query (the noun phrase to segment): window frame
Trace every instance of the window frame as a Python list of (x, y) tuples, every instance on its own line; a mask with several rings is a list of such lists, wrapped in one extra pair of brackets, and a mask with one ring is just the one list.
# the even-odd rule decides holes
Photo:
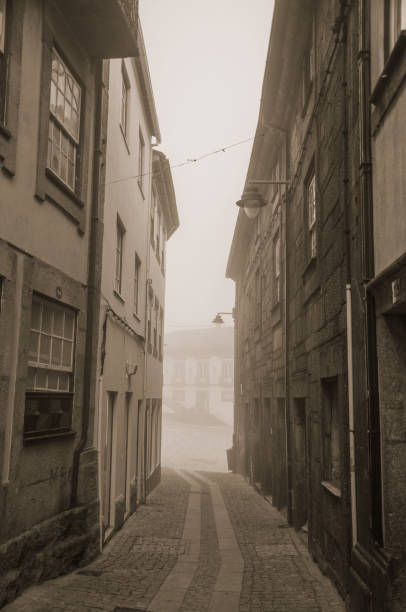
[(23, 28), (25, 0), (4, 0), (4, 6), (6, 6), (4, 24), (4, 52), (0, 52), (0, 166), (9, 177), (15, 176), (16, 169), (17, 133), (18, 129), (20, 94)]
[[(30, 337), (30, 350), (32, 350), (31, 341), (33, 334), (38, 336), (36, 353), (37, 359), (29, 359), (33, 354), (28, 353), (27, 366), (27, 380), (25, 394), (24, 426), (23, 433), (24, 440), (53, 437), (67, 434), (72, 435), (73, 401), (75, 390), (75, 357), (78, 337), (77, 324), (77, 313), (75, 309), (68, 305), (39, 294), (33, 293), (31, 308)], [(53, 386), (49, 386), (50, 373), (56, 374), (58, 378), (58, 388), (60, 375), (66, 375), (68, 382), (68, 388), (57, 389)], [(49, 338), (49, 356), (48, 363), (41, 358), (42, 337)], [(63, 349), (65, 342), (71, 343), (70, 358), (70, 365), (63, 365), (64, 354)], [(55, 332), (55, 312), (63, 313), (62, 332)], [(57, 340), (60, 344), (60, 364), (51, 363), (54, 357), (54, 344)], [(39, 305), (39, 325), (35, 326), (33, 322), (35, 304)], [(49, 322), (49, 328), (43, 328), (45, 308), (51, 315)], [(45, 385), (36, 387), (38, 372), (45, 377)], [(69, 313), (71, 329), (71, 334), (65, 333), (66, 317)], [(34, 370), (33, 385), (29, 386), (29, 379), (28, 375), (30, 370)], [(58, 423), (64, 416), (65, 422)]]
[[(94, 77), (87, 62), (80, 61), (81, 55), (77, 53), (77, 43), (75, 39), (68, 39), (65, 35), (57, 36), (51, 26), (46, 15), (43, 24), (41, 78), (41, 93), (39, 115), (37, 170), (35, 197), (41, 202), (46, 200), (55, 205), (64, 212), (67, 218), (76, 226), (79, 233), (83, 236), (86, 220), (85, 203), (88, 197), (88, 171), (89, 165), (93, 160), (93, 151), (91, 147), (92, 135), (92, 114), (94, 110), (94, 104), (87, 101), (95, 101), (92, 95), (88, 96), (88, 92), (94, 91)], [(81, 87), (81, 100), (80, 145), (78, 149), (77, 176), (74, 190), (67, 186), (47, 165), (51, 86), (52, 52), (54, 48)]]
[(279, 229), (274, 236), (273, 241), (273, 278), (274, 284), (273, 299), (273, 303), (276, 304), (280, 303), (281, 299), (281, 245), (280, 234)]
[(145, 140), (140, 126), (139, 129), (139, 139), (138, 162), (138, 174), (137, 181), (143, 198), (145, 198), (144, 193), (144, 176), (145, 154)]
[(136, 251), (134, 257), (134, 283), (133, 304), (135, 312), (135, 315), (139, 316), (139, 297), (140, 287), (141, 267), (142, 263)]
[[(305, 182), (305, 223), (307, 240), (306, 238), (307, 257), (308, 263), (317, 260), (318, 254), (318, 246), (317, 242), (318, 236), (317, 228), (318, 214), (317, 191), (317, 183), (314, 163), (313, 163), (307, 175)], [(314, 195), (313, 204), (310, 201), (310, 187), (313, 183), (313, 188), (312, 190)]]
[[(62, 182), (65, 187), (73, 193), (77, 195), (78, 186), (80, 178), (80, 167), (82, 139), (82, 108), (83, 86), (77, 77), (69, 64), (54, 45), (52, 49), (51, 72), (50, 92), (49, 101), (49, 111), (48, 138), (46, 172), (50, 172), (57, 180)], [(55, 101), (60, 90), (58, 86), (52, 79), (53, 67), (54, 59), (57, 59), (64, 67), (65, 73), (73, 79), (75, 85), (78, 87), (80, 96), (78, 103), (78, 126), (76, 136), (64, 123), (62, 119), (58, 117), (57, 112), (52, 110), (52, 97), (53, 85), (55, 89)], [(49, 153), (51, 124), (53, 133), (56, 126), (59, 131), (60, 137), (64, 136), (68, 143), (72, 143), (74, 152), (73, 161), (73, 186), (68, 182), (69, 172), (69, 157), (67, 153), (67, 180), (63, 178), (60, 172), (56, 171), (52, 166), (52, 154), (49, 161)], [(60, 159), (63, 158), (61, 146), (61, 155)], [(65, 91), (66, 89), (66, 78), (65, 76)], [(64, 102), (66, 105), (66, 97), (64, 97)], [(55, 141), (51, 140), (52, 144)]]
[[(115, 263), (114, 292), (117, 295), (122, 299), (123, 279), (123, 266), (124, 246), (124, 242), (125, 228), (119, 216), (117, 214), (116, 229), (116, 247), (115, 254), (116, 252)], [(119, 275), (116, 274), (119, 272)]]
[[(322, 405), (323, 412), (322, 415), (323, 439), (322, 449), (323, 455), (323, 479), (322, 484), (331, 492), (338, 496), (341, 494), (342, 457), (341, 453), (340, 426), (340, 409), (338, 375), (321, 379)], [(330, 393), (330, 389), (333, 389), (333, 393)]]
[(122, 61), (121, 68), (121, 72), (122, 86), (121, 90), (122, 94), (121, 103), (120, 126), (128, 149), (129, 129), (129, 124), (130, 116), (129, 118), (130, 102), (130, 90), (131, 88), (127, 70), (124, 61)]

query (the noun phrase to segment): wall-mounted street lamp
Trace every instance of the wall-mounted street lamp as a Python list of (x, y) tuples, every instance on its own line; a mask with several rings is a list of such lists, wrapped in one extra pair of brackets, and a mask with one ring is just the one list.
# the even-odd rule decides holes
[(224, 324), (224, 321), (221, 315), (230, 315), (234, 317), (234, 313), (232, 312), (218, 312), (212, 321), (213, 324), (217, 326)]
[(240, 200), (236, 202), (236, 205), (243, 208), (246, 214), (250, 219), (254, 219), (259, 213), (260, 209), (268, 204), (256, 187), (252, 184), (263, 184), (288, 185), (289, 181), (285, 179), (278, 180), (248, 180), (248, 186), (244, 191)]

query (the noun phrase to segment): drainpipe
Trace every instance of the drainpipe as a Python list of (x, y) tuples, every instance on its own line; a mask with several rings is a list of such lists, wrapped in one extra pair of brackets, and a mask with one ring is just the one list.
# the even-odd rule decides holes
[(360, 204), (362, 224), (362, 272), (365, 291), (364, 298), (364, 335), (365, 339), (366, 399), (368, 415), (368, 447), (369, 455), (368, 471), (371, 476), (370, 487), (370, 525), (374, 541), (379, 545), (383, 545), (382, 487), (381, 460), (381, 436), (379, 402), (376, 328), (374, 296), (366, 288), (366, 283), (374, 277), (373, 218), (372, 171), (370, 104), (371, 87), (370, 82), (370, 0), (360, 0), (359, 9), (359, 73), (360, 143), (359, 147), (360, 157)]
[(349, 129), (347, 104), (348, 106), (347, 63), (346, 57), (348, 37), (346, 17), (345, 13), (346, 7), (343, 2), (341, 9), (342, 29), (342, 51), (343, 57), (342, 66), (343, 120), (344, 127), (343, 134), (344, 160), (343, 192), (344, 206), (345, 239), (346, 259), (346, 314), (347, 348), (347, 374), (348, 396), (348, 425), (349, 447), (351, 525), (351, 534), (352, 548), (356, 546), (358, 538), (357, 515), (356, 461), (355, 454), (354, 390), (353, 351), (352, 292), (351, 242), (351, 230), (348, 210), (350, 205), (349, 190), (349, 175), (348, 171), (349, 149), (348, 137)]
[(82, 410), (82, 421), (81, 436), (73, 455), (71, 501), (72, 508), (78, 504), (78, 486), (80, 457), (87, 444), (91, 408), (94, 404), (95, 390), (93, 383), (94, 377), (94, 361), (97, 348), (100, 307), (101, 264), (103, 232), (103, 214), (105, 170), (103, 140), (107, 118), (107, 96), (105, 96), (104, 85), (108, 78), (108, 63), (101, 60), (96, 60), (95, 79), (95, 97), (94, 142), (92, 190), (90, 229), (89, 233), (88, 270), (88, 287), (85, 361), (83, 375), (84, 384)]
[[(152, 180), (151, 183), (149, 193), (149, 206), (147, 211), (146, 260), (145, 303), (145, 316), (144, 335), (145, 339), (144, 350), (144, 364), (143, 387), (143, 397), (144, 417), (143, 421), (144, 429), (144, 452), (140, 454), (142, 458), (142, 472), (141, 476), (142, 480), (142, 494), (141, 501), (145, 503), (147, 495), (146, 493), (147, 475), (147, 456), (146, 441), (147, 419), (146, 393), (147, 385), (148, 343), (148, 331), (147, 327), (148, 323), (148, 300), (149, 288), (152, 281), (149, 277), (150, 267), (151, 244), (150, 243), (150, 219), (151, 217), (150, 210), (152, 199)], [(151, 148), (150, 159), (151, 170), (152, 169), (153, 159), (153, 154)], [(152, 334), (152, 317), (151, 319), (151, 336)]]

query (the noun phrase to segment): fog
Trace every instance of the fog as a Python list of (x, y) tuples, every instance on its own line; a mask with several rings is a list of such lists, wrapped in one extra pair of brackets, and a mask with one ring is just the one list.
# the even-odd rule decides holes
[[(212, 331), (211, 321), (218, 311), (231, 312), (234, 302), (234, 283), (224, 276), (238, 209), (235, 205), (243, 190), (257, 120), (273, 6), (270, 0), (156, 0), (140, 0), (140, 13), (162, 137), (161, 149), (174, 165), (223, 149), (197, 162), (192, 162), (172, 170), (180, 219), (180, 227), (168, 242), (165, 315), (166, 345), (170, 342), (170, 331), (206, 328), (209, 335)], [(186, 407), (183, 412), (169, 406), (174, 390), (168, 391), (168, 358), (165, 346), (165, 360), (166, 384), (164, 389), (162, 459), (164, 465), (194, 469), (223, 471), (227, 470), (226, 449), (232, 445), (232, 401), (217, 401), (211, 397), (206, 406), (206, 387), (194, 378), (188, 385), (178, 384), (178, 397), (194, 386), (194, 397), (182, 400)], [(217, 348), (200, 359), (210, 368), (222, 368)], [(225, 314), (225, 323), (232, 335), (232, 318)], [(188, 356), (198, 368), (199, 355)], [(218, 397), (227, 390), (219, 385)], [(196, 407), (196, 396), (201, 404)]]

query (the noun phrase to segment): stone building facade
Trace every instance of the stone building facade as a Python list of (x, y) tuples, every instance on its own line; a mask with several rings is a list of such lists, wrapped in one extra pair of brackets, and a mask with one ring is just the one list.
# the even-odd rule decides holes
[(403, 99), (400, 86), (404, 75), (403, 2), (335, 1), (320, 2), (291, 0), (276, 2), (262, 92), (260, 112), (245, 188), (255, 186), (266, 204), (254, 220), (239, 212), (226, 274), (236, 281), (236, 348), (234, 449), (238, 470), (258, 485), (287, 516), (292, 525), (307, 532), (310, 552), (334, 581), (354, 612), (401, 610), (405, 607), (404, 534), (403, 506), (406, 490), (398, 473), (403, 465), (404, 363), (400, 339), (404, 335), (402, 278), (405, 243), (404, 216), (399, 207), (405, 182), (400, 167), (403, 150), (395, 135), (400, 132)]
[(102, 59), (136, 55), (137, 2), (105, 1), (95, 21), (92, 3), (80, 2), (7, 0), (0, 3), (0, 337), (0, 606), (13, 598), (28, 585), (86, 563), (99, 549), (97, 474), (97, 452), (93, 442), (96, 384), (96, 363), (93, 356), (97, 350), (104, 190), (108, 76), (108, 66)]

